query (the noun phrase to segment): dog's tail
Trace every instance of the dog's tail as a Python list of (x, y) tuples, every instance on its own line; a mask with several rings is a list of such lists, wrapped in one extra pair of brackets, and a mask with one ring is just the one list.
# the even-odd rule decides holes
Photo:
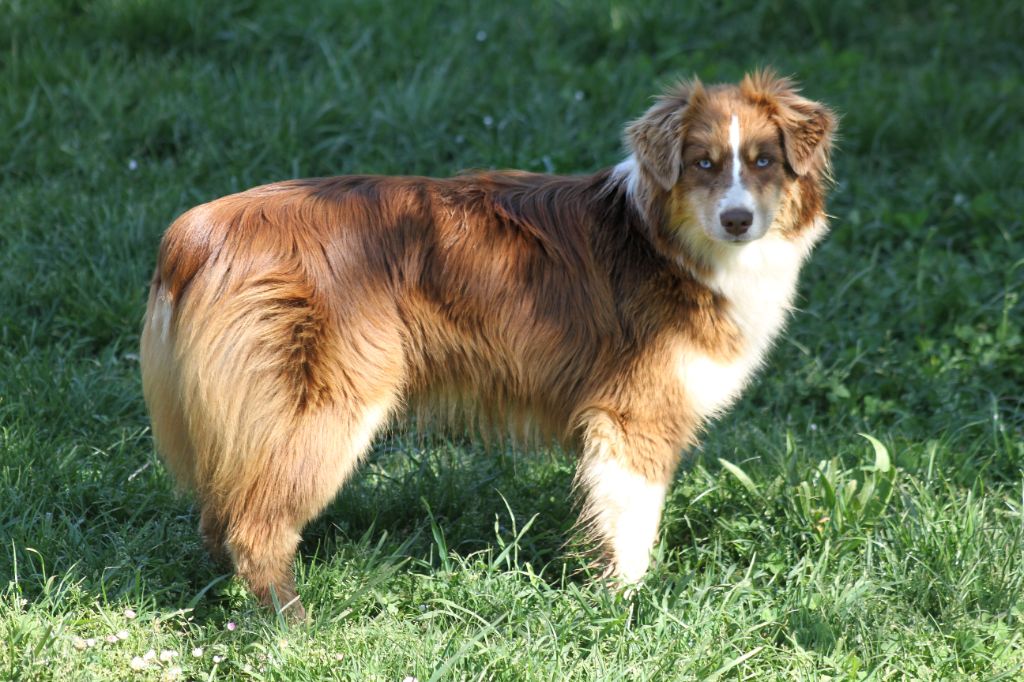
[[(208, 266), (212, 258), (211, 239), (202, 215), (204, 207), (197, 207), (178, 218), (166, 232), (162, 241), (157, 266), (151, 281), (140, 346), (140, 359), (144, 397), (150, 416), (155, 445), (179, 484), (184, 487), (195, 487), (198, 475), (197, 453), (190, 427), (196, 425), (197, 414), (189, 414), (199, 395), (190, 395), (182, 373), (183, 347), (179, 344), (177, 330), (182, 323), (186, 292), (200, 297), (205, 283), (201, 281), (192, 286), (198, 274)], [(194, 318), (196, 305), (191, 305), (191, 311)]]
[[(141, 344), (143, 386), (157, 448), (181, 485), (196, 488), (202, 500), (211, 502), (246, 495), (280, 467), (302, 467), (306, 476), (321, 474), (326, 485), (336, 487), (345, 479), (372, 436), (396, 404), (400, 346), (387, 353), (366, 343), (368, 334), (352, 320), (343, 327), (332, 304), (316, 251), (291, 243), (286, 223), (269, 227), (258, 196), (230, 197), (191, 210), (176, 221), (165, 234), (150, 291)], [(319, 460), (337, 450), (351, 450), (331, 464)]]

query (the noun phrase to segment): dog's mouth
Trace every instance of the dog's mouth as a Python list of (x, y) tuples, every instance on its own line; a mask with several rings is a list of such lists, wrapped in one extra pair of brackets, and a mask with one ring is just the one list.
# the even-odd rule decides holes
[(719, 240), (727, 243), (736, 245), (748, 243), (756, 240), (758, 236), (748, 234), (740, 235), (739, 236), (729, 235)]
[(754, 229), (738, 234), (731, 234), (723, 230), (713, 229), (705, 229), (705, 234), (707, 238), (713, 242), (737, 246), (749, 243), (757, 240), (764, 236), (765, 232), (759, 229)]

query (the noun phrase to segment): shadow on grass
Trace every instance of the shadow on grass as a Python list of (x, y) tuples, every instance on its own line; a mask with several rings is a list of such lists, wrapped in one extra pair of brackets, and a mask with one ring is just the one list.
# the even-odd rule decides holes
[(530, 522), (530, 530), (519, 539), (519, 555), (536, 567), (548, 565), (564, 553), (564, 543), (569, 539), (576, 512), (571, 493), (574, 457), (545, 447), (535, 451), (498, 448), (488, 452), (477, 443), (434, 436), (421, 439), (394, 436), (382, 442), (325, 513), (307, 527), (301, 552), (306, 553), (318, 546), (322, 557), (328, 560), (335, 546), (368, 535), (388, 534), (394, 546), (405, 546), (408, 557), (438, 566), (445, 560), (439, 553), (437, 531), (443, 532), (443, 543), (449, 551), (464, 557), (496, 547)]
[(831, 654), (835, 647), (837, 639), (832, 627), (820, 613), (806, 607), (801, 607), (789, 614), (787, 631), (801, 647), (819, 652), (826, 655)]

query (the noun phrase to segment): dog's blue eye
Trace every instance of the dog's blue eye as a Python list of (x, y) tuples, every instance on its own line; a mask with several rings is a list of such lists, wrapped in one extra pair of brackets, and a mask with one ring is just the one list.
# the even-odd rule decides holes
[(758, 168), (767, 168), (771, 163), (771, 158), (762, 156), (757, 158), (755, 163)]
[(701, 169), (706, 170), (710, 170), (713, 166), (713, 162), (709, 159), (700, 159), (696, 165)]

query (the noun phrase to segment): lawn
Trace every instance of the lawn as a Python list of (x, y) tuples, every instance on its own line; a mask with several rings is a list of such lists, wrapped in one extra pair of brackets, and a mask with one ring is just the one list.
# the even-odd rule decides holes
[[(0, 679), (542, 680), (1024, 679), (1024, 43), (1024, 4), (802, 0), (794, 3), (558, 2), (297, 2), (293, 0), (0, 0)], [(137, 338), (160, 233), (177, 214), (194, 204), (260, 183), (293, 177), (361, 172), (447, 175), (473, 167), (512, 167), (561, 173), (588, 172), (621, 159), (620, 130), (664, 83), (696, 72), (707, 81), (732, 80), (765, 63), (798, 77), (810, 97), (828, 102), (843, 115), (830, 210), (833, 229), (803, 273), (797, 314), (752, 389), (687, 458), (671, 491), (652, 575), (630, 599), (603, 587), (564, 541), (573, 519), (571, 456), (553, 451), (517, 453), (442, 434), (381, 438), (358, 478), (308, 530), (295, 566), (309, 624), (292, 627), (259, 610), (240, 583), (219, 571), (202, 550), (192, 500), (178, 492), (154, 452), (140, 389)]]

